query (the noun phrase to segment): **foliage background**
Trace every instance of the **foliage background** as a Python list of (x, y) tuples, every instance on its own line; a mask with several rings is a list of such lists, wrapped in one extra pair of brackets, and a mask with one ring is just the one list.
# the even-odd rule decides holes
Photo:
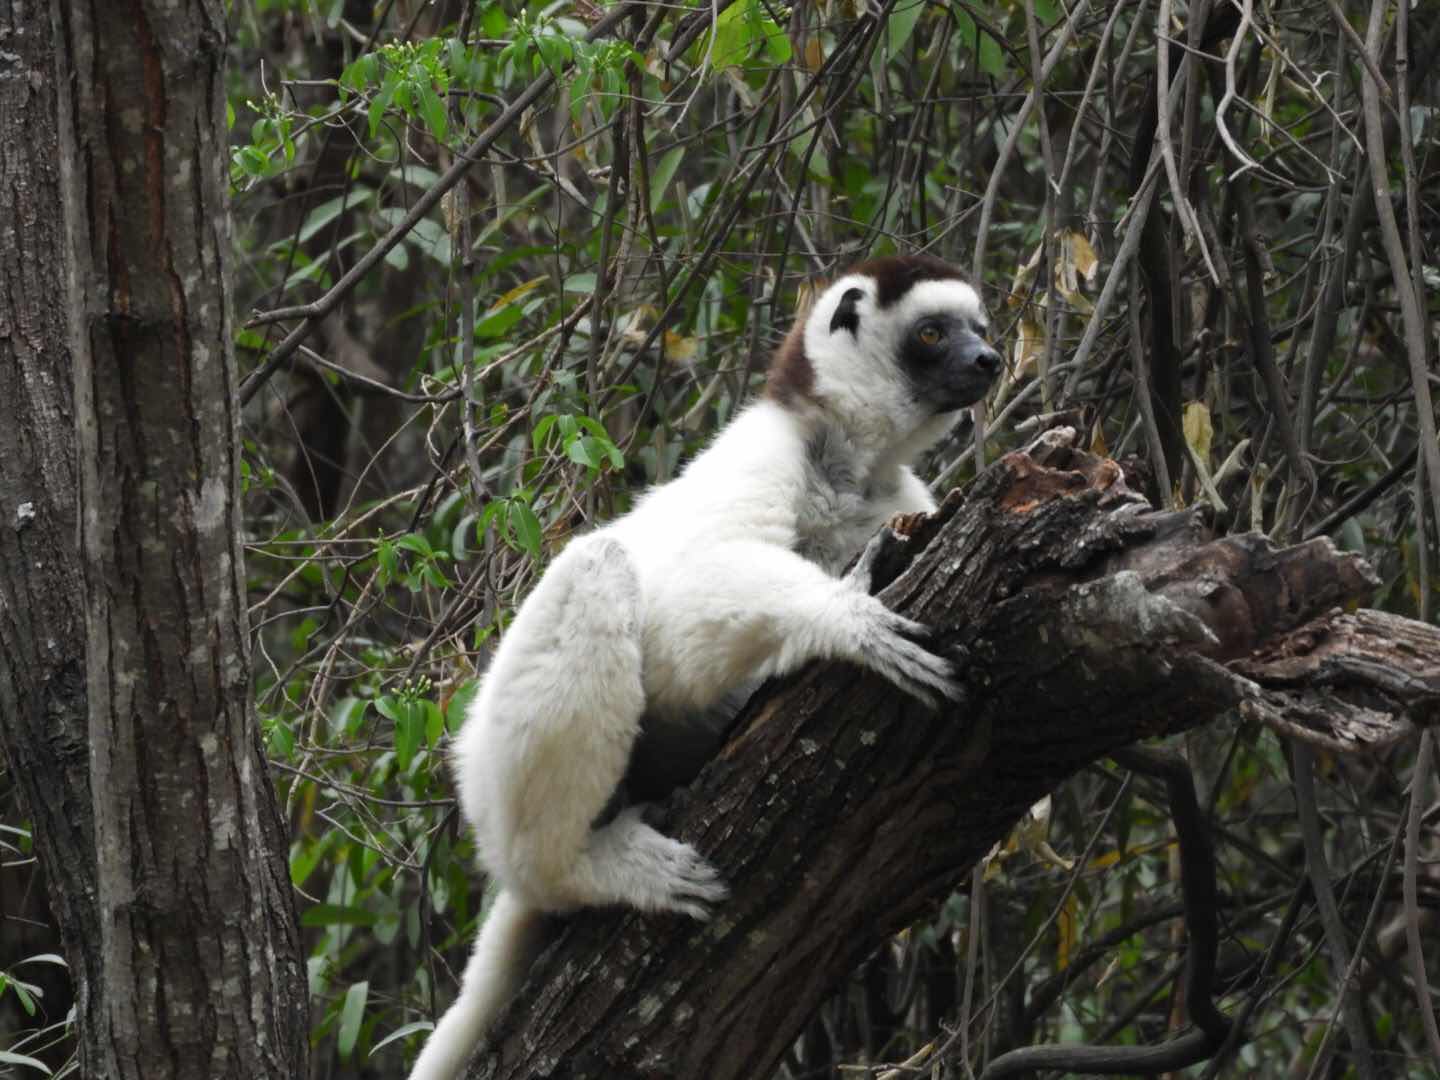
[[(1386, 583), (1376, 606), (1428, 618), (1436, 502), (1416, 455), (1435, 451), (1431, 398), (1436, 270), (1436, 12), (1378, 2), (1343, 18), (1328, 0), (1247, 6), (1239, 31), (1205, 42), (1202, 4), (1134, 3), (723, 0), (694, 8), (640, 5), (616, 20), (589, 1), (233, 0), (230, 17), (233, 214), (247, 422), (244, 469), (257, 698), (293, 838), (291, 866), (308, 943), (317, 1076), (395, 1076), (453, 990), (483, 899), (442, 763), (490, 644), (545, 561), (572, 533), (623, 511), (642, 487), (667, 478), (758, 385), (768, 356), (816, 281), (867, 255), (928, 249), (972, 270), (1010, 363), (981, 428), (966, 422), (924, 464), (946, 486), (1018, 443), (1027, 419), (1074, 409), (1092, 444), (1129, 464), (1156, 502), (1209, 505), (1219, 530), (1257, 528), (1285, 540), (1325, 533), (1370, 557)], [(958, 1076), (1008, 1047), (1042, 1041), (1157, 1042), (1180, 1021), (1177, 867), (1162, 789), (1114, 767), (1097, 767), (1055, 794), (1049, 818), (1016, 839), (975, 884), (866, 963), (824, 1009), (781, 1072), (798, 1077), (912, 1057)], [(1433, 1076), (1405, 942), (1407, 926), (1433, 934), (1440, 889), (1426, 832), (1403, 850), (1412, 776), (1434, 747), (1417, 738), (1371, 759), (1302, 755), (1238, 720), (1184, 740), (1215, 833), (1224, 905), (1224, 986), (1259, 1002), (1247, 1045), (1197, 1074)], [(63, 1063), (64, 981), (35, 979), (53, 947), (19, 920), (6, 928), (4, 1016), (0, 1048)], [(6, 799), (7, 915), (45, 921), (25, 828)], [(488, 129), (495, 136), (451, 190), (346, 290), (330, 293)], [(1157, 70), (1179, 71), (1167, 139), (1152, 137)], [(305, 314), (314, 319), (303, 346), (277, 363), (274, 351)], [(1365, 104), (1367, 23), (1384, 91)], [(1436, 792), (1420, 778), (1417, 810), (1433, 829)], [(1416, 862), (1417, 901), (1401, 900), (1406, 857)], [(1181, 69), (1182, 42), (1217, 59)], [(1154, 145), (1153, 201), (1136, 195)]]

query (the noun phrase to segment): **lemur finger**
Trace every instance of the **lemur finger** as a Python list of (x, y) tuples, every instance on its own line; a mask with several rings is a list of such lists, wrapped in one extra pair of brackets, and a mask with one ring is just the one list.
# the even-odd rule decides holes
[(724, 884), (717, 880), (708, 882), (689, 882), (678, 889), (670, 905), (673, 909), (699, 921), (706, 921), (712, 916), (714, 907), (728, 898), (729, 892)]
[(714, 913), (710, 907), (705, 904), (696, 902), (678, 902), (675, 907), (677, 912), (685, 915), (698, 922), (705, 922), (710, 920)]
[(881, 646), (889, 670), (881, 672), (903, 689), (931, 705), (935, 704), (933, 692), (937, 691), (945, 698), (953, 700), (961, 696), (962, 691), (955, 679), (955, 665), (949, 658), (925, 646), (934, 638), (928, 627), (888, 612), (889, 617), (887, 631), (890, 636)]
[(721, 902), (728, 897), (729, 891), (719, 872), (690, 845), (676, 842), (676, 865), (671, 876), (670, 889), (677, 909), (693, 915), (693, 908)]

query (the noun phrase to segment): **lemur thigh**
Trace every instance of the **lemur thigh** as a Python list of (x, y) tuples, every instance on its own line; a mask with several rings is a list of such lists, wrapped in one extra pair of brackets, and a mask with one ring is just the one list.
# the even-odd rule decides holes
[(601, 535), (575, 540), (547, 571), (507, 633), (458, 741), (457, 766), (464, 811), (476, 830), (483, 865), (525, 904), (547, 912), (616, 903), (703, 916), (705, 903), (725, 895), (714, 872), (689, 846), (667, 838), (628, 813), (597, 830), (591, 827), (625, 774), (646, 702), (641, 677), (638, 580), (628, 553), (620, 544)]

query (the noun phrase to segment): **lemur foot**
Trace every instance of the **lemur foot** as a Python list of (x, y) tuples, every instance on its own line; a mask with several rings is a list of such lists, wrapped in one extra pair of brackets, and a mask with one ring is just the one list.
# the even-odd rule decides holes
[(728, 890), (718, 871), (690, 845), (664, 835), (642, 821), (643, 807), (631, 807), (623, 811), (610, 828), (625, 837), (626, 852), (620, 871), (630, 876), (627, 901), (644, 910), (679, 912), (701, 921), (710, 918), (712, 906), (728, 898)]

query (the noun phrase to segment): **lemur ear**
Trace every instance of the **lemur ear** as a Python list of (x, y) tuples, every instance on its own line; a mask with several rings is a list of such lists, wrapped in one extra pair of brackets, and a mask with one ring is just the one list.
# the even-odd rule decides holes
[(858, 309), (858, 302), (865, 297), (864, 289), (853, 287), (844, 292), (831, 320), (830, 329), (831, 334), (843, 328), (847, 330), (853, 335), (857, 334), (860, 321)]

